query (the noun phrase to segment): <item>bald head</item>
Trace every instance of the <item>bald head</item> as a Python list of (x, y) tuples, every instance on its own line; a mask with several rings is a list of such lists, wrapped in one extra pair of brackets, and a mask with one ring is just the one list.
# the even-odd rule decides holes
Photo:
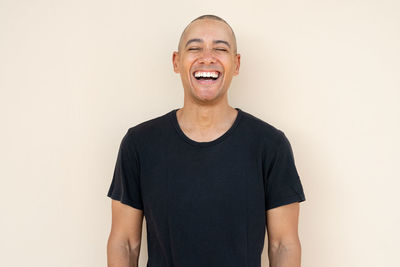
[(182, 42), (187, 31), (190, 25), (196, 21), (203, 20), (212, 20), (219, 21), (227, 25), (229, 28), (232, 35), (233, 43), (233, 48), (234, 54), (237, 54), (237, 47), (236, 38), (233, 30), (229, 24), (223, 19), (217, 16), (213, 15), (203, 15), (198, 17), (193, 20), (186, 26), (181, 35), (180, 38), (178, 45), (178, 52), (180, 52), (182, 48)]

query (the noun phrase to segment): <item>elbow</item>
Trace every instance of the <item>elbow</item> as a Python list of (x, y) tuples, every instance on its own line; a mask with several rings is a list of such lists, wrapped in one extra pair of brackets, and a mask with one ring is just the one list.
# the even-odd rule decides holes
[(272, 242), (268, 249), (268, 254), (270, 265), (275, 267), (278, 266), (284, 266), (301, 267), (301, 246), (299, 240), (292, 240), (290, 241)]
[(296, 250), (301, 250), (301, 244), (299, 238), (292, 238), (294, 239), (283, 240), (279, 240), (275, 241), (273, 240), (269, 242), (268, 250), (272, 253), (277, 252), (287, 251)]
[(130, 254), (136, 257), (139, 257), (141, 242), (141, 240), (129, 240), (127, 243), (127, 248)]
[(140, 252), (140, 247), (141, 243), (140, 240), (132, 240), (126, 239), (112, 235), (110, 235), (107, 245), (108, 266), (117, 266), (128, 263), (133, 264), (132, 266), (137, 266)]

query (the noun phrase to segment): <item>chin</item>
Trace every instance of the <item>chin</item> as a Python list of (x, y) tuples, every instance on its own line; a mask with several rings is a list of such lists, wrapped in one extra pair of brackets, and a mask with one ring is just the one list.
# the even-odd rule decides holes
[(221, 96), (222, 89), (217, 89), (219, 90), (213, 89), (208, 90), (206, 89), (195, 89), (191, 88), (192, 96), (199, 100), (200, 101), (204, 102), (208, 102), (213, 101), (217, 99)]

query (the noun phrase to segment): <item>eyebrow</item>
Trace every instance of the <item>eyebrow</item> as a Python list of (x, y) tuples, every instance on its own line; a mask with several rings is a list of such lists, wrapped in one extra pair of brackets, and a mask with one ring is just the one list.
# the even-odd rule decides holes
[[(186, 48), (190, 43), (195, 42), (200, 42), (200, 43), (204, 42), (203, 39), (197, 38), (192, 39), (188, 40), (185, 46)], [(221, 43), (226, 44), (229, 48), (231, 47), (229, 43), (230, 42), (228, 42), (224, 40), (214, 40), (213, 43), (216, 44)]]

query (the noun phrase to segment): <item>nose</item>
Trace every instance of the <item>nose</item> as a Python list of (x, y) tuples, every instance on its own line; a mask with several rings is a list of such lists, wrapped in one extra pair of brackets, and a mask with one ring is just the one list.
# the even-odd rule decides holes
[(204, 49), (201, 55), (200, 56), (199, 63), (208, 64), (212, 64), (216, 62), (215, 56), (214, 55), (211, 49)]

